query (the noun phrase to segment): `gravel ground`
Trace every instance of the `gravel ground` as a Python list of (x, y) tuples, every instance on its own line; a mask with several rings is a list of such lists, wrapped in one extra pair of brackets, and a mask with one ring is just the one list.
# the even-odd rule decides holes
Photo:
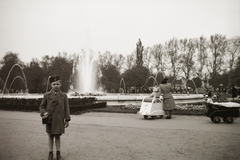
[[(229, 159), (234, 160), (240, 159), (240, 154), (239, 150), (240, 146), (240, 120), (238, 119), (232, 124), (227, 124), (223, 123), (217, 124), (213, 124), (207, 117), (199, 116), (175, 116), (170, 120), (163, 119), (149, 120), (145, 120), (133, 114), (101, 113), (88, 113), (83, 115), (73, 116), (69, 128), (66, 129), (66, 133), (61, 136), (61, 153), (64, 160), (136, 160), (166, 160), (172, 159), (185, 160), (224, 160)], [(0, 111), (0, 160), (42, 160), (47, 159), (48, 153), (47, 135), (45, 132), (45, 128), (41, 123), (40, 118), (38, 113), (13, 112), (4, 111)]]

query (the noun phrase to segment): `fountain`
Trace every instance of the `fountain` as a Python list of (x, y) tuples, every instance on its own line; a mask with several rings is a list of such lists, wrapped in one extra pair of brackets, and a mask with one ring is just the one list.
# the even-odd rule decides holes
[(182, 78), (181, 81), (184, 79), (183, 86), (186, 91), (187, 94), (188, 92), (186, 85), (186, 79), (185, 78), (181, 76), (178, 76), (174, 78), (172, 82), (172, 85), (176, 85), (174, 83), (178, 78)]
[[(75, 89), (81, 93), (88, 92), (95, 92), (96, 90), (96, 86), (97, 70), (96, 59), (97, 61), (95, 54), (94, 54), (88, 50), (88, 52), (83, 51), (83, 53), (79, 58), (79, 60), (75, 63), (79, 64), (77, 66), (78, 74), (79, 76), (77, 80), (79, 83), (77, 88)], [(99, 101), (106, 101), (108, 105), (120, 105), (118, 104), (124, 105), (133, 103), (137, 103), (137, 104), (141, 103), (142, 99), (149, 95), (150, 94), (121, 94), (123, 95), (115, 94), (109, 94), (102, 96), (96, 96), (98, 102)], [(174, 97), (177, 103), (194, 103), (203, 102), (204, 100), (203, 95), (187, 95), (189, 96), (183, 95), (185, 96), (174, 95)], [(139, 38), (139, 42), (137, 44), (137, 60), (138, 58), (137, 64), (140, 65), (142, 64), (141, 58), (142, 56), (142, 47), (140, 39)], [(162, 73), (163, 77), (167, 77), (166, 76), (163, 71), (158, 71), (155, 77), (151, 76), (148, 78), (143, 86), (145, 86), (147, 82), (151, 79), (153, 79), (154, 80), (153, 85), (158, 85), (157, 79), (158, 73)], [(124, 79), (122, 78), (120, 81), (120, 89), (118, 90), (123, 90), (123, 92), (124, 93), (126, 93), (126, 88)], [(123, 89), (121, 87), (123, 84)]]
[(20, 78), (23, 82), (25, 86), (26, 90), (27, 88), (26, 83), (24, 83), (24, 79), (20, 76), (16, 76), (12, 81), (8, 90), (8, 95), (9, 93), (9, 92), (11, 89), (12, 85), (17, 78)]
[(23, 71), (23, 68), (18, 64), (14, 64), (11, 68), (9, 72), (8, 73), (7, 77), (5, 81), (3, 89), (2, 94), (4, 94), (4, 90), (5, 91), (9, 76), (10, 76), (10, 74), (12, 71), (14, 67), (19, 67), (21, 70), (23, 77), (23, 78), (19, 76), (16, 76), (12, 81), (8, 90), (10, 90), (13, 83), (17, 78), (20, 78), (23, 82), (25, 86), (26, 91), (27, 89), (27, 83), (25, 75)]
[(188, 81), (191, 81), (193, 84), (194, 85), (196, 94), (198, 94), (197, 88), (195, 83), (192, 79), (188, 79), (186, 82), (186, 85)]
[(49, 80), (51, 76), (49, 76), (47, 80), (46, 92), (48, 92), (49, 86)]
[(120, 86), (119, 91), (119, 93), (121, 88), (122, 90), (121, 86), (121, 83), (123, 83), (123, 94), (126, 94), (125, 82), (123, 78), (121, 78), (120, 82)]
[[(79, 75), (78, 79), (80, 83), (79, 84), (76, 89), (78, 89), (77, 91), (82, 92), (80, 93), (87, 92), (95, 92), (96, 84), (97, 72), (96, 57), (92, 54), (89, 51), (88, 53), (84, 52), (79, 58), (77, 67)], [(148, 94), (133, 94), (129, 93), (131, 94), (121, 94), (123, 95), (115, 94), (101, 94), (103, 95), (97, 94), (93, 95), (93, 94), (90, 96), (95, 96), (98, 102), (104, 101), (107, 102), (107, 105), (117, 105), (117, 106), (133, 104), (131, 105), (137, 105), (137, 106), (141, 105), (142, 99), (150, 95)], [(204, 102), (204, 96), (200, 94), (187, 94), (189, 95), (183, 94), (173, 94), (176, 103), (178, 104), (185, 103), (183, 104), (192, 103), (200, 103)], [(23, 75), (23, 78), (19, 76), (15, 77), (10, 86), (10, 88), (15, 79), (20, 78), (24, 83), (26, 88), (27, 88), (27, 84), (25, 76), (22, 69), (20, 65), (16, 64), (10, 70), (5, 82), (4, 88), (3, 92), (5, 90), (8, 78), (13, 68), (16, 66), (20, 67)], [(157, 75), (155, 77), (153, 76), (148, 77), (144, 85), (151, 79), (155, 80), (154, 81), (153, 84), (159, 85), (156, 79)], [(126, 88), (124, 79), (122, 78), (120, 81), (120, 89), (123, 84), (123, 92), (126, 93)], [(41, 94), (38, 95), (34, 94), (29, 95), (28, 93), (27, 98), (42, 98)], [(8, 97), (19, 97), (26, 98), (26, 96), (20, 95), (14, 95)], [(77, 98), (80, 96), (69, 95), (68, 93), (69, 98)], [(47, 85), (46, 91), (48, 90), (48, 86)], [(176, 79), (176, 77), (173, 81), (173, 83)], [(79, 95), (82, 96), (86, 96), (84, 95)]]
[(76, 89), (81, 93), (94, 92), (96, 91), (97, 79), (96, 81), (97, 75), (97, 57), (93, 52), (89, 51), (87, 52), (83, 51), (81, 55), (79, 57), (77, 66), (78, 74), (78, 78), (77, 78), (79, 83), (76, 85), (78, 85)]
[(183, 85), (186, 91), (186, 93), (188, 93), (189, 94), (187, 86), (187, 82), (190, 81), (192, 82), (195, 88), (196, 95), (197, 94), (198, 94), (196, 86), (194, 81), (190, 79), (185, 79), (185, 78), (181, 76), (177, 76), (179, 77), (174, 78), (172, 82), (172, 85), (175, 81), (176, 80), (179, 78), (183, 78), (180, 80), (184, 79)]
[(153, 88), (155, 85), (159, 85), (157, 81), (157, 77), (159, 73), (162, 73), (164, 79), (166, 77), (164, 73), (165, 72), (158, 71), (155, 76), (156, 77), (150, 76), (149, 76), (142, 87), (146, 86), (146, 85), (150, 79), (153, 79), (154, 80), (153, 84)]
[(148, 77), (143, 86), (145, 86), (149, 80), (149, 79), (153, 79), (154, 81), (153, 86), (156, 85), (158, 85), (158, 83), (156, 79), (152, 76)]

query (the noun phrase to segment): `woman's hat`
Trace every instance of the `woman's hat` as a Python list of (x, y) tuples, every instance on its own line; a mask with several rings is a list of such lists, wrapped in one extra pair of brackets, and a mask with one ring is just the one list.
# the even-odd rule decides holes
[(161, 82), (163, 84), (167, 83), (168, 79), (166, 76)]
[(56, 75), (52, 76), (49, 78), (49, 83), (55, 82), (59, 80), (60, 80), (60, 76)]

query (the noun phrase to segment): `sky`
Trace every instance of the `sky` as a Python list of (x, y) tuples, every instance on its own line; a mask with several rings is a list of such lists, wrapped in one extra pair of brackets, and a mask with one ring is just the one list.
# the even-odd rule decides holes
[(24, 62), (29, 62), (34, 58), (41, 60), (43, 56), (47, 55), (52, 56), (57, 56), (59, 52), (66, 52), (69, 54), (80, 53), (82, 49), (92, 49), (95, 53), (109, 51), (113, 53), (127, 55), (132, 53), (136, 48), (136, 44), (140, 38), (144, 47), (150, 47), (156, 44), (163, 43), (173, 38), (181, 39), (184, 38), (198, 38), (204, 35), (208, 40), (210, 35), (221, 34), (229, 38), (240, 36), (240, 0), (0, 0), (0, 61), (7, 52), (18, 53), (20, 59)]

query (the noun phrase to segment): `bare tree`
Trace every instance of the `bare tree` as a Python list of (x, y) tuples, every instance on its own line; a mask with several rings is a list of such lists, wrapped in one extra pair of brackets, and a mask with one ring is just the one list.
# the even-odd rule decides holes
[(218, 73), (222, 71), (222, 66), (224, 62), (223, 58), (226, 53), (227, 44), (226, 37), (219, 34), (215, 34), (215, 35), (210, 36), (210, 40), (209, 44), (210, 54), (211, 54), (208, 60), (207, 67), (208, 70), (213, 81), (213, 85), (216, 85), (216, 77)]
[(136, 60), (135, 54), (136, 56), (136, 54), (133, 50), (132, 54), (127, 55), (126, 64), (127, 69), (132, 68), (134, 65), (135, 67), (136, 62), (135, 64)]
[(108, 51), (104, 52), (103, 54), (99, 53), (99, 62), (100, 66), (104, 66), (109, 65), (113, 63), (113, 55)]
[(173, 76), (176, 77), (180, 67), (178, 66), (178, 62), (180, 58), (179, 52), (179, 48), (178, 41), (176, 38), (174, 38), (170, 40), (165, 44), (167, 56), (170, 58), (170, 61), (173, 73)]
[(228, 62), (229, 66), (228, 65), (229, 69), (228, 80), (229, 84), (228, 84), (230, 88), (230, 86), (231, 78), (230, 80), (232, 73), (234, 64), (236, 61), (236, 60), (240, 55), (240, 37), (236, 37), (234, 38), (233, 38), (229, 40), (228, 39), (227, 52), (227, 58), (229, 58)]
[(202, 88), (204, 85), (203, 81), (204, 79), (204, 72), (203, 70), (205, 65), (206, 67), (207, 53), (207, 49), (208, 45), (207, 41), (205, 37), (201, 36), (197, 42), (198, 53), (198, 57), (197, 59), (199, 63), (199, 67), (197, 72), (198, 78), (199, 76), (202, 82)]
[(181, 53), (181, 58), (180, 62), (181, 66), (181, 70), (182, 70), (187, 80), (188, 79), (189, 79), (191, 75), (192, 75), (195, 68), (194, 69), (194, 64), (193, 57), (195, 52), (196, 46), (196, 41), (191, 39), (187, 40), (189, 39), (181, 39), (179, 44)]
[(148, 47), (145, 49), (144, 49), (143, 53), (144, 51), (143, 56), (143, 62), (144, 66), (146, 66), (149, 70), (153, 70), (150, 68), (152, 68), (151, 63), (152, 60), (151, 49), (152, 48)]
[(126, 58), (121, 54), (114, 54), (113, 57), (113, 64), (117, 69), (121, 74), (123, 72), (123, 68), (124, 64)]
[(166, 55), (166, 51), (165, 53), (164, 46), (161, 44), (157, 44), (153, 46), (151, 50), (151, 54), (153, 55), (153, 62), (152, 60), (153, 65), (157, 71), (158, 72), (160, 71), (164, 73), (166, 70), (167, 69), (166, 64), (167, 62), (165, 61)]

